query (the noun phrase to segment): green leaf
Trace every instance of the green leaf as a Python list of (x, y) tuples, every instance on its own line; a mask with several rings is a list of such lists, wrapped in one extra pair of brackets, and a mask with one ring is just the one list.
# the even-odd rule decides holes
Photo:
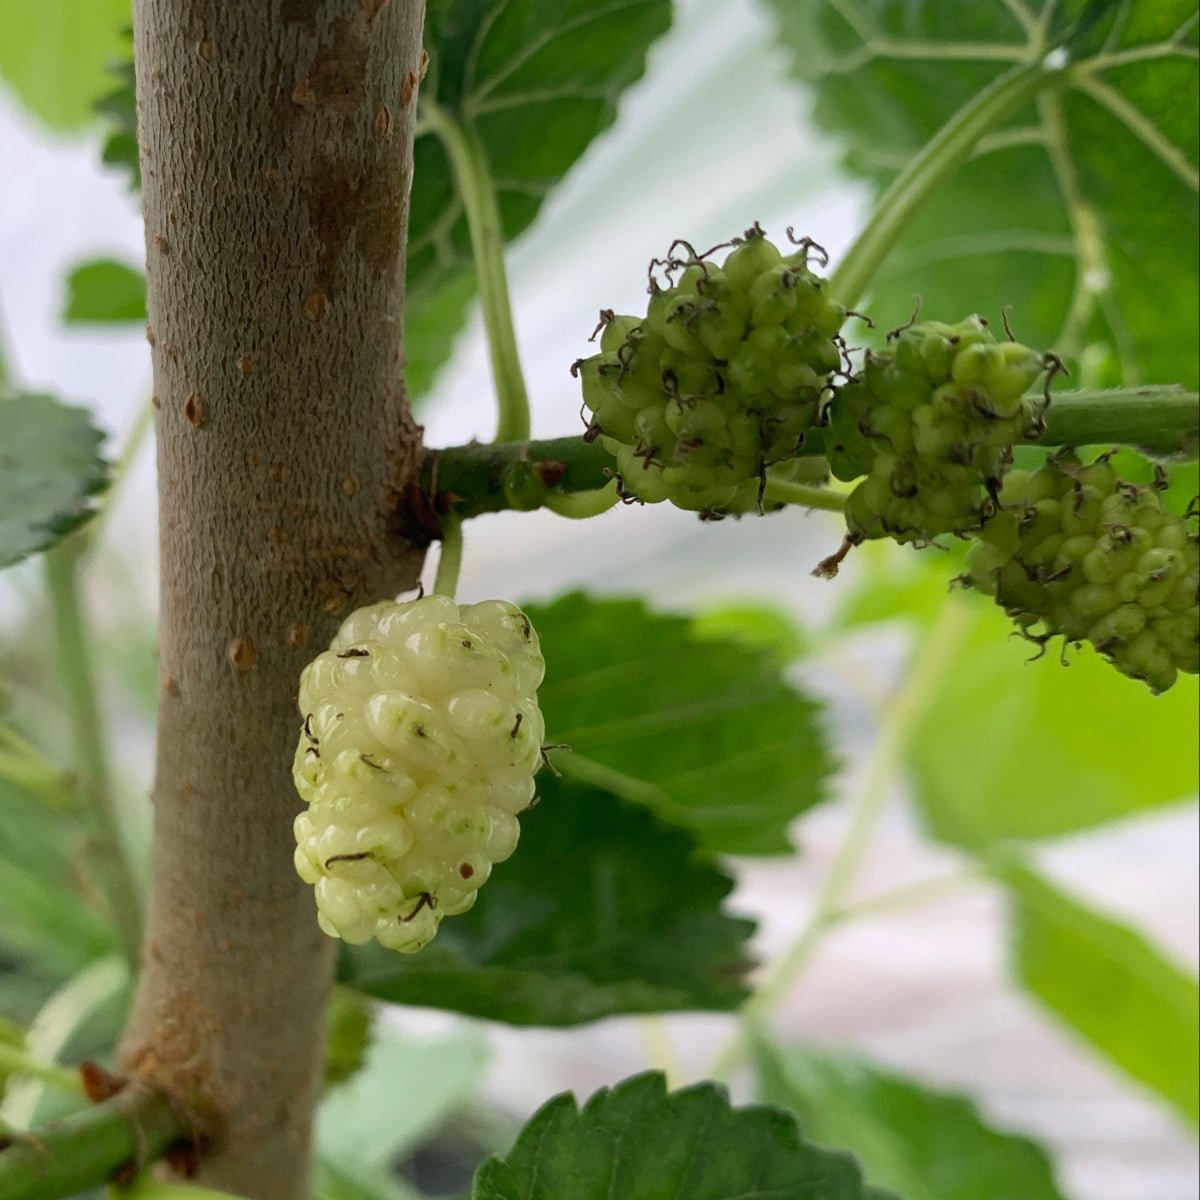
[(906, 748), (918, 805), (928, 830), (940, 840), (979, 851), (1006, 840), (1049, 838), (1086, 829), (1190, 797), (1197, 789), (1197, 764), (1194, 752), (1198, 711), (1196, 678), (1184, 677), (1167, 693), (1156, 698), (1143, 685), (1120, 674), (1089, 647), (1067, 650), (1065, 668), (1055, 648), (1032, 662), (1037, 649), (1015, 637), (1008, 617), (983, 597), (969, 595), (953, 601), (977, 609), (958, 654), (959, 668), (945, 673), (940, 689), (916, 723)]
[(415, 956), (401, 956), (373, 944), (343, 951), (340, 976), (343, 982), (382, 1000), (447, 1009), (514, 1024), (570, 1025), (618, 1013), (735, 1009), (746, 994), (740, 980), (750, 965), (745, 947), (754, 923), (727, 916), (719, 906), (733, 888), (729, 877), (695, 858), (693, 841), (679, 830), (660, 824), (652, 815), (603, 792), (543, 775), (540, 781), (541, 804), (523, 816), (521, 844), (511, 861), (497, 867), (471, 912), (444, 921), (435, 941)]
[(109, 82), (114, 88), (95, 102), (94, 109), (101, 117), (108, 130), (102, 149), (102, 161), (106, 165), (128, 173), (130, 190), (137, 192), (141, 186), (140, 160), (137, 134), (136, 89), (135, 68), (132, 56), (132, 31), (128, 30), (122, 56), (108, 63)]
[(0, 569), (49, 547), (90, 516), (89, 498), (106, 485), (106, 465), (97, 452), (103, 436), (93, 425), (86, 409), (67, 406), (46, 395), (23, 393), (5, 395), (0, 390), (0, 426), (5, 432), (0, 450)]
[(1062, 42), (1072, 64), (1057, 87), (1046, 89), (979, 144), (976, 153), (928, 201), (875, 276), (873, 309), (885, 325), (903, 321), (919, 293), (927, 317), (951, 320), (975, 310), (998, 320), (1007, 304), (1020, 340), (1087, 362), (1083, 383), (1177, 382), (1195, 388), (1198, 374), (1197, 29), (1195, 0), (1100, 3), (987, 0), (965, 5), (899, 0), (852, 0), (818, 5), (771, 0), (796, 76), (814, 86), (817, 123), (844, 140), (846, 166), (880, 193), (951, 116), (1018, 61), (1038, 62), (1050, 47)]
[[(32, 772), (21, 772), (20, 743), (12, 740), (7, 726), (0, 722), (0, 741), (8, 741), (13, 748), (0, 754), (0, 918), (0, 959), (10, 959), (12, 972), (30, 975), (35, 995), (58, 984), (95, 959), (110, 952), (115, 943), (114, 932), (79, 874), (82, 835), (74, 814), (50, 807), (38, 777), (50, 768), (40, 762)], [(59, 803), (75, 797), (65, 790), (53, 798)]]
[(696, 635), (692, 621), (684, 617), (651, 612), (638, 600), (598, 600), (574, 592), (547, 606), (531, 605), (526, 610), (540, 635), (548, 673), (539, 694), (550, 743), (567, 743), (572, 751), (553, 754), (556, 765), (572, 777), (585, 779), (651, 807), (661, 818), (692, 831), (703, 850), (716, 853), (773, 854), (789, 852), (788, 825), (798, 815), (824, 799), (834, 763), (818, 719), (819, 707), (787, 682), (775, 652), (738, 641)]
[[(98, 957), (77, 973), (47, 1000), (27, 1030), (27, 1048), (32, 1058), (48, 1063), (62, 1061), (80, 1041), (91, 1049), (95, 1044), (90, 1035), (97, 1022), (114, 1037), (123, 1024), (129, 997), (130, 976), (125, 962), (117, 956)], [(0, 1118), (22, 1128), (44, 1124), (80, 1107), (84, 1103), (81, 1097), (56, 1091), (41, 1081), (26, 1078), (10, 1087), (0, 1110)]]
[(1134, 929), (1083, 905), (1025, 868), (1012, 864), (997, 874), (1011, 888), (1013, 969), (1020, 983), (1083, 1038), (1125, 1072), (1160, 1095), (1194, 1126), (1200, 1116), (1200, 992), (1195, 979), (1162, 956)]
[(94, 120), (93, 103), (107, 85), (106, 65), (124, 51), (122, 30), (131, 23), (130, 0), (0, 0), (0, 78), (32, 113), (55, 130), (76, 129)]
[(741, 603), (724, 603), (704, 609), (692, 619), (692, 633), (701, 640), (734, 641), (771, 653), (781, 665), (785, 665), (798, 659), (807, 649), (806, 637), (789, 614), (780, 608), (754, 601)]
[[(429, 0), (424, 41), (431, 60), (419, 97), (454, 115), (478, 140), (492, 171), (505, 239), (510, 241), (530, 225), (548, 194), (600, 133), (614, 122), (621, 94), (644, 73), (647, 50), (670, 26), (670, 0)], [(409, 227), (406, 353), (410, 362), (409, 390), (417, 394), (427, 385), (453, 345), (475, 285), (468, 232), (447, 156), (436, 136), (417, 127)]]
[(471, 1200), (672, 1200), (863, 1200), (882, 1195), (865, 1188), (855, 1162), (846, 1155), (816, 1148), (802, 1141), (792, 1116), (767, 1107), (732, 1108), (724, 1089), (707, 1082), (668, 1095), (662, 1075), (649, 1072), (596, 1092), (580, 1111), (570, 1093), (553, 1098), (531, 1118), (507, 1156), (490, 1158), (477, 1172)]
[(72, 269), (67, 278), (67, 299), (62, 318), (68, 323), (113, 323), (142, 322), (146, 321), (145, 278), (141, 271), (115, 260), (99, 259), (79, 264)]
[(326, 1097), (318, 1113), (317, 1132), (319, 1155), (332, 1173), (369, 1194), (388, 1196), (393, 1193), (389, 1167), (429, 1136), (453, 1111), (468, 1102), (478, 1086), (487, 1058), (486, 1042), (480, 1030), (463, 1029), (446, 1038), (408, 1036), (382, 1025), (362, 1071)]
[(819, 1144), (839, 1145), (856, 1155), (868, 1180), (915, 1200), (1062, 1200), (1050, 1159), (1039, 1145), (1024, 1137), (990, 1128), (968, 1097), (933, 1090), (917, 1082), (884, 1072), (859, 1060), (798, 1047), (780, 1047), (763, 1040), (755, 1046), (760, 1100), (793, 1110), (805, 1136)]
[(451, 274), (437, 284), (425, 289), (416, 303), (406, 298), (404, 343), (406, 388), (410, 400), (418, 401), (431, 390), (441, 367), (449, 360), (475, 298), (476, 280), (474, 269), (465, 269)]
[(830, 632), (839, 633), (882, 622), (902, 620), (927, 628), (945, 606), (951, 579), (965, 567), (965, 552), (961, 543), (953, 542), (942, 552), (923, 553), (884, 539), (867, 542), (855, 548), (850, 564), (853, 575), (831, 619)]
[(344, 987), (334, 987), (326, 1012), (325, 1033), (324, 1082), (326, 1089), (337, 1087), (355, 1076), (362, 1068), (372, 1043), (373, 1025), (373, 1006), (358, 993)]

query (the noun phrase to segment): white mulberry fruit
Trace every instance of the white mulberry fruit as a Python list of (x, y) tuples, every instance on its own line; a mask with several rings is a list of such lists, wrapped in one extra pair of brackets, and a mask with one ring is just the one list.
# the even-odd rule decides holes
[(767, 466), (794, 458), (817, 422), (821, 392), (842, 360), (837, 335), (847, 313), (829, 297), (826, 281), (809, 270), (810, 243), (802, 242), (787, 256), (755, 227), (738, 240), (720, 267), (685, 245), (687, 256), (661, 262), (669, 286), (653, 281), (646, 318), (602, 314), (601, 352), (575, 364), (591, 419), (586, 438), (597, 438), (614, 457), (623, 493), (649, 504), (669, 500), (681, 508), (711, 515), (749, 510), (756, 502), (760, 478)]
[(534, 776), (541, 763), (544, 724), (535, 694), (545, 672), (538, 639), (527, 617), (513, 604), (496, 600), (461, 606), (442, 594), (403, 603), (385, 601), (358, 610), (345, 620), (330, 647), (304, 669), (298, 695), (303, 722), (292, 772), (298, 792), (309, 807), (295, 818), (296, 872), (315, 888), (319, 924), (325, 932), (355, 945), (376, 938), (385, 946), (409, 954), (432, 940), (443, 917), (468, 911), (494, 866), (512, 855), (520, 833), (517, 817), (534, 799)]
[(836, 392), (829, 405), (826, 450), (834, 476), (848, 483), (865, 476), (847, 499), (846, 518), (851, 542), (884, 537), (924, 544), (943, 534), (964, 534), (978, 529), (989, 516), (1014, 444), (1039, 430), (1044, 408), (1043, 400), (1030, 401), (1025, 394), (1045, 369), (1044, 357), (1015, 341), (998, 342), (982, 319), (974, 315), (954, 325), (928, 321), (898, 332), (893, 350), (868, 355), (860, 375)]
[(1184, 518), (1163, 509), (1159, 490), (1121, 480), (1105, 456), (1085, 467), (1069, 453), (1049, 460), (1035, 472), (1011, 470), (999, 495), (1000, 511), (987, 524), (969, 554), (966, 582), (991, 595), (1011, 615), (1026, 637), (1042, 645), (1057, 635), (1072, 643), (1088, 641), (1121, 672), (1145, 682), (1157, 693), (1171, 687), (1179, 671), (1196, 674), (1200, 667), (1200, 544)]

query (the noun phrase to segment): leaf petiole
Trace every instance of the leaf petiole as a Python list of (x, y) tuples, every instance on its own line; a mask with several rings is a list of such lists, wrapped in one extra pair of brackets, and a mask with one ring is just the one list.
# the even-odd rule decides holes
[(457, 188), (466, 213), (476, 267), (499, 412), (495, 441), (502, 442), (528, 439), (531, 427), (528, 397), (515, 336), (504, 257), (504, 232), (496, 194), (483, 148), (471, 131), (448, 113), (428, 101), (422, 105), (422, 123), (440, 139), (449, 158)]

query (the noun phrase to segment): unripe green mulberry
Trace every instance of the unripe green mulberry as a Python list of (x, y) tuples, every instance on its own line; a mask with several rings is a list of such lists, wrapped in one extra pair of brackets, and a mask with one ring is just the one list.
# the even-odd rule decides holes
[(520, 836), (517, 815), (531, 804), (545, 729), (535, 694), (545, 671), (536, 633), (521, 610), (501, 600), (461, 606), (442, 594), (403, 603), (387, 601), (359, 609), (345, 621), (332, 644), (303, 671), (298, 695), (303, 722), (293, 770), (297, 790), (309, 807), (295, 819), (296, 872), (315, 888), (319, 924), (325, 932), (356, 945), (374, 937), (391, 949), (414, 953), (432, 939), (442, 918), (469, 910), (493, 865), (510, 857)]
[(834, 476), (848, 482), (864, 477), (846, 503), (847, 524), (852, 541), (889, 536), (901, 542), (926, 543), (943, 534), (962, 534), (979, 528), (990, 512), (1013, 445), (1038, 429), (1044, 404), (1025, 395), (1044, 369), (1044, 357), (1015, 342), (999, 343), (980, 317), (970, 317), (954, 325), (928, 321), (901, 331), (889, 352), (868, 355), (861, 373), (834, 394), (828, 409), (827, 452)]
[(670, 502), (705, 515), (748, 511), (766, 467), (796, 457), (817, 421), (821, 394), (842, 359), (837, 336), (846, 311), (829, 298), (825, 281), (808, 270), (808, 244), (786, 256), (755, 227), (734, 247), (720, 267), (694, 254), (664, 263), (669, 287), (653, 284), (646, 318), (605, 313), (599, 353), (576, 364), (585, 404), (592, 414), (587, 437), (598, 438), (615, 459), (622, 492), (645, 503)]
[(995, 597), (1027, 637), (1043, 645), (1057, 635), (1072, 643), (1087, 641), (1124, 673), (1147, 683), (1156, 693), (1170, 688), (1178, 672), (1196, 673), (1200, 667), (1200, 546), (1183, 518), (1164, 510), (1159, 491), (1120, 480), (1105, 456), (1087, 467), (1066, 455), (1051, 459), (1036, 472), (1010, 471), (999, 496), (1000, 510), (986, 525), (969, 555), (966, 582)]

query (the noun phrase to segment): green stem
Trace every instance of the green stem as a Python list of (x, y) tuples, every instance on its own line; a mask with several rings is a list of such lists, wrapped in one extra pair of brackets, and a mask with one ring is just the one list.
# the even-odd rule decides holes
[(38, 1080), (55, 1088), (75, 1094), (82, 1094), (83, 1090), (80, 1076), (77, 1071), (54, 1064), (46, 1063), (32, 1057), (26, 1049), (0, 1042), (0, 1077), (18, 1073)]
[(846, 498), (845, 494), (823, 487), (772, 478), (768, 475), (763, 495), (766, 502), (800, 505), (813, 509), (835, 512), (840, 512), (844, 510)]
[(191, 1184), (179, 1183), (157, 1178), (152, 1172), (142, 1172), (130, 1187), (114, 1191), (112, 1200), (187, 1200), (242, 1200), (232, 1194)]
[(105, 1184), (117, 1169), (131, 1164), (141, 1166), (158, 1159), (183, 1132), (178, 1118), (164, 1096), (131, 1085), (112, 1099), (18, 1137), (0, 1153), (0, 1200), (59, 1200)]
[(861, 791), (855, 799), (846, 831), (817, 893), (808, 922), (742, 1009), (743, 1024), (716, 1058), (708, 1075), (714, 1079), (726, 1079), (743, 1057), (751, 1037), (792, 989), (828, 930), (844, 916), (846, 896), (855, 881), (887, 803), (896, 768), (912, 730), (955, 659), (962, 638), (970, 625), (972, 608), (952, 595), (946, 602), (906, 674), (904, 682), (887, 707), (884, 721), (877, 737)]
[(531, 428), (528, 398), (515, 335), (504, 258), (504, 231), (491, 175), (482, 146), (467, 127), (436, 106), (427, 103), (422, 106), (422, 118), (442, 142), (446, 150), (466, 214), (473, 249), (499, 411), (496, 442), (520, 441), (529, 437)]
[[(603, 489), (609, 482), (615, 459), (598, 443), (586, 443), (580, 436), (547, 440), (465, 445), (428, 452), (420, 484), (438, 512), (449, 511), (461, 519), (508, 509), (503, 476), (510, 465), (519, 461), (550, 465), (561, 478), (551, 493), (555, 498)], [(1175, 385), (1148, 385), (1110, 390), (1065, 390), (1054, 394), (1043, 436), (1030, 438), (1028, 443), (1046, 446), (1127, 445), (1156, 456), (1195, 456), (1200, 436), (1200, 396)], [(767, 498), (830, 509), (842, 507), (842, 499), (833, 491), (768, 479)], [(815, 438), (808, 453), (820, 454), (825, 447)]]
[(429, 452), (424, 463), (421, 481), (422, 492), (432, 500), (436, 513), (449, 510), (462, 519), (509, 509), (504, 486), (505, 471), (514, 463), (526, 460), (535, 466), (545, 464), (561, 476), (555, 490), (565, 495), (602, 489), (610, 482), (616, 461), (601, 445), (585, 443), (580, 435), (543, 441), (483, 444), (477, 443)]
[(447, 517), (442, 524), (442, 537), (440, 554), (433, 587), (435, 593), (454, 598), (461, 569), (463, 550), (463, 533), (461, 520)]
[(72, 730), (75, 763), (84, 816), (91, 834), (90, 862), (101, 891), (107, 898), (126, 957), (131, 964), (136, 963), (141, 933), (141, 907), (139, 893), (124, 848), (114, 804), (104, 736), (91, 655), (91, 645), (81, 608), (78, 564), (85, 544), (80, 538), (67, 538), (45, 555), (45, 569), (61, 676)]
[(570, 494), (560, 491), (549, 491), (543, 501), (543, 506), (558, 515), (570, 519), (587, 519), (600, 515), (614, 507), (621, 500), (615, 480), (603, 488)]
[(851, 308), (858, 303), (884, 259), (928, 198), (955, 169), (970, 157), (981, 137), (990, 132), (1018, 108), (1059, 78), (1059, 73), (1040, 62), (1020, 64), (995, 80), (960, 110), (936, 134), (897, 177), (877, 203), (869, 221), (830, 277), (830, 293), (843, 304)]
[(862, 900), (841, 907), (831, 914), (831, 921), (839, 924), (865, 917), (893, 915), (911, 908), (924, 906), (986, 880), (991, 876), (988, 869), (977, 863), (946, 874), (922, 879), (881, 891)]
[(1154, 457), (1195, 457), (1200, 439), (1200, 395), (1177, 386), (1149, 385), (1135, 387), (1101, 390), (1085, 389), (1055, 393), (1047, 415), (1047, 429), (1040, 441), (1047, 445), (1079, 446), (1088, 445), (1122, 445), (1131, 447)]

